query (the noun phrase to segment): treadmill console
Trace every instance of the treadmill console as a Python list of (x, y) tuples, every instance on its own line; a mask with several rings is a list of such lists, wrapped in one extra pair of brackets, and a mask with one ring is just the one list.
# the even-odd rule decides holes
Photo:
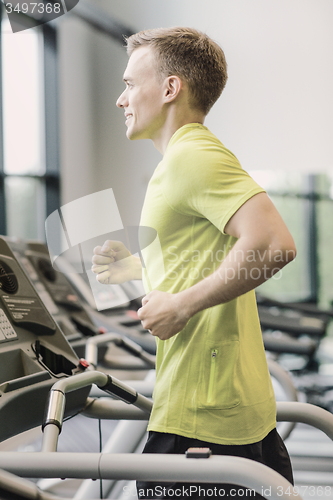
[(16, 240), (5, 238), (7, 243), (20, 265), (25, 274), (29, 279), (37, 293), (49, 312), (52, 316), (79, 357), (84, 356), (86, 337), (94, 335), (98, 333), (98, 329), (85, 308), (82, 300), (64, 273), (54, 270), (51, 262), (46, 244), (39, 242)]
[[(79, 359), (58, 325), (54, 320), (38, 293), (26, 275), (12, 250), (5, 239), (0, 237), (0, 407), (2, 418), (2, 423), (0, 427), (0, 441), (38, 425), (42, 423), (46, 399), (50, 389), (57, 379), (70, 376), (80, 370)], [(89, 392), (89, 387), (83, 390), (75, 391), (69, 395), (66, 412), (71, 413), (83, 407)]]

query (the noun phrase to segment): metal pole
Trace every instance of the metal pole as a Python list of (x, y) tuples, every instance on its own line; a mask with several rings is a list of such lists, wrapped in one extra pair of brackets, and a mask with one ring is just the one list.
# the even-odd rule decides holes
[[(140, 410), (132, 405), (127, 405), (120, 401), (115, 401), (108, 398), (99, 398), (83, 413), (87, 416), (102, 418), (110, 418), (122, 419), (118, 424), (107, 442), (103, 448), (103, 453), (128, 453), (141, 452), (143, 448), (143, 437), (146, 442), (147, 428), (147, 421), (148, 417), (147, 413)], [(91, 480), (86, 480), (81, 484), (74, 497), (75, 500), (90, 499), (99, 494), (99, 484)], [(103, 480), (103, 493), (106, 498), (115, 484), (115, 480)], [(150, 371), (147, 375), (144, 382), (151, 385), (150, 390), (150, 396), (152, 391), (155, 378), (155, 371)], [(141, 419), (146, 421), (128, 421), (129, 418)]]
[[(100, 372), (87, 370), (87, 371), (58, 381), (52, 386), (48, 403), (46, 417), (43, 426), (44, 433), (43, 444), (43, 450), (52, 451), (56, 451), (57, 445), (58, 435), (62, 427), (66, 392), (70, 392), (95, 383), (103, 390), (123, 400), (128, 403), (130, 403), (149, 414), (152, 407), (152, 401), (145, 397), (139, 394), (129, 386), (128, 386), (117, 379)], [(54, 429), (51, 428), (57, 428), (58, 432)]]
[(96, 419), (117, 420), (143, 420), (147, 421), (149, 417), (147, 413), (131, 405), (129, 405), (121, 401), (103, 397), (98, 399), (88, 398), (87, 401), (87, 408), (80, 413), (87, 417)]
[[(297, 391), (294, 385), (291, 377), (287, 371), (283, 368), (275, 361), (269, 358), (267, 360), (269, 371), (272, 377), (276, 379), (281, 386), (285, 394), (288, 401), (298, 401), (298, 396)], [(295, 422), (291, 422), (282, 422), (278, 429), (279, 433), (283, 440), (287, 439), (291, 433), (295, 426)]]
[(48, 425), (44, 428), (43, 432), (42, 451), (43, 452), (56, 452), (57, 450), (58, 439), (60, 432), (58, 426), (54, 425)]
[(227, 456), (212, 456), (207, 459), (188, 459), (184, 456), (178, 455), (152, 454), (132, 454), (58, 453), (2, 452), (0, 456), (0, 467), (10, 472), (28, 477), (61, 477), (103, 479), (157, 481), (200, 483), (229, 483), (256, 490), (260, 495), (265, 489), (270, 489), (270, 499), (275, 500), (289, 500), (293, 498), (301, 499), (301, 497), (288, 481), (274, 470), (255, 461), (239, 457)]
[[(122, 420), (119, 423), (106, 444), (103, 448), (103, 453), (134, 453), (143, 437), (146, 433), (147, 426), (147, 422), (137, 421), (131, 421)], [(78, 500), (96, 498), (98, 497), (100, 485), (96, 481), (86, 480), (81, 485), (74, 496), (73, 500)], [(107, 496), (116, 481), (111, 479), (103, 481), (103, 492), (105, 497)]]
[[(126, 378), (126, 383), (131, 387), (137, 392), (151, 399), (153, 392), (155, 381), (153, 380), (137, 380), (133, 379), (127, 380)], [(93, 398), (100, 398), (106, 396), (105, 392), (98, 388), (94, 385), (90, 391), (89, 396)], [(155, 374), (155, 370), (151, 370), (148, 375), (151, 373)]]
[(307, 230), (308, 254), (309, 273), (310, 289), (310, 302), (317, 304), (318, 302), (319, 279), (318, 264), (318, 251), (317, 247), (318, 243), (317, 217), (316, 202), (317, 204), (316, 195), (316, 175), (312, 174), (308, 176), (308, 200), (306, 206), (306, 214), (308, 227)]
[(284, 421), (299, 422), (307, 424), (319, 429), (325, 433), (333, 441), (333, 414), (319, 407), (308, 403), (292, 402), (277, 402), (277, 421)]
[(100, 346), (113, 342), (117, 345), (125, 350), (129, 351), (131, 354), (145, 362), (150, 368), (155, 368), (156, 357), (144, 351), (144, 349), (132, 340), (126, 338), (120, 334), (110, 332), (102, 335), (91, 337), (87, 340), (86, 344), (85, 355), (85, 359), (96, 369), (98, 362), (98, 350)]
[(98, 350), (99, 346), (104, 345), (107, 343), (117, 340), (122, 336), (118, 335), (120, 334), (110, 333), (111, 332), (100, 335), (94, 336), (87, 339), (85, 351), (85, 358), (87, 362), (95, 368), (97, 367), (98, 361)]

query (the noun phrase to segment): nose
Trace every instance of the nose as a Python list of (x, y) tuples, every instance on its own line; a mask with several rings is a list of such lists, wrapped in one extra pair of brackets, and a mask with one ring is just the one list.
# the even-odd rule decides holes
[(126, 93), (126, 88), (124, 91), (119, 97), (116, 102), (116, 106), (119, 108), (122, 108), (126, 106), (126, 100), (127, 102), (125, 91)]

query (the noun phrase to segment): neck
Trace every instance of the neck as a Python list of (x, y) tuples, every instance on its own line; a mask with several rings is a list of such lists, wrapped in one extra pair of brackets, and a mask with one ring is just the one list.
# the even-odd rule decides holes
[(162, 128), (158, 132), (152, 139), (155, 147), (163, 156), (168, 144), (171, 138), (178, 129), (187, 124), (193, 123), (197, 123), (204, 124), (205, 115), (202, 113), (194, 110), (185, 114), (181, 113), (176, 113), (170, 112), (166, 119)]

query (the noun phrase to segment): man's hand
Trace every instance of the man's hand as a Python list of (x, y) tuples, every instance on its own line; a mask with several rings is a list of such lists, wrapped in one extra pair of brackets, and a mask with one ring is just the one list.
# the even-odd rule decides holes
[(94, 255), (92, 259), (93, 264), (92, 271), (97, 274), (96, 279), (103, 284), (118, 284), (135, 279), (141, 279), (142, 271), (141, 263), (139, 257), (132, 256), (129, 251), (122, 242), (108, 240), (101, 246), (94, 247)]
[(188, 321), (190, 316), (187, 315), (185, 307), (181, 304), (179, 294), (172, 294), (155, 290), (144, 297), (142, 301), (142, 307), (138, 311), (138, 316), (144, 328), (149, 330), (153, 336), (156, 336), (162, 340), (166, 340), (172, 337), (182, 330)]

